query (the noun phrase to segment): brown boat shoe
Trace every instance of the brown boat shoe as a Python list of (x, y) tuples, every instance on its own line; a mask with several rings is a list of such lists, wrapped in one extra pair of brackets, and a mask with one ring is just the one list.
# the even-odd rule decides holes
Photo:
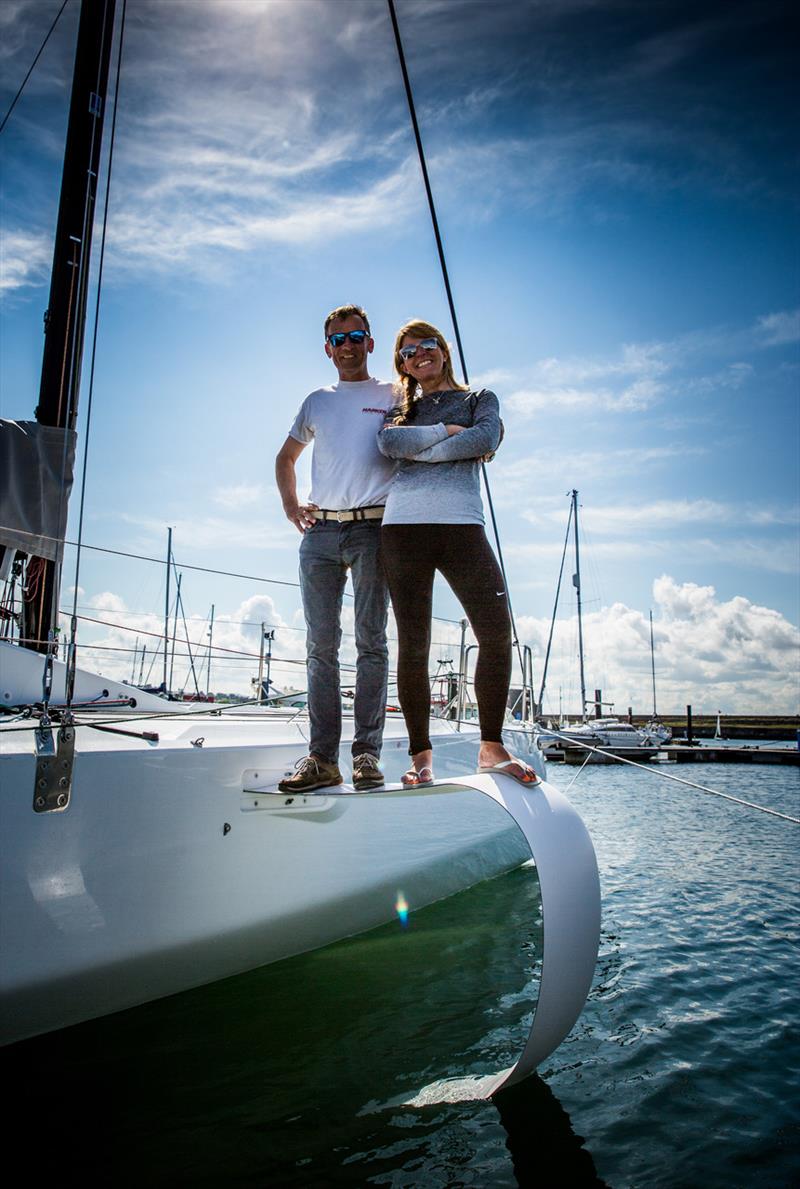
[(278, 788), (281, 792), (296, 793), (310, 792), (317, 789), (339, 785), (343, 783), (343, 778), (337, 764), (328, 762), (310, 754), (298, 761), (295, 766), (295, 772), (278, 783)]
[(377, 757), (370, 753), (363, 753), (353, 757), (352, 765), (353, 771), (353, 787), (359, 791), (366, 791), (384, 786), (384, 776), (380, 769)]

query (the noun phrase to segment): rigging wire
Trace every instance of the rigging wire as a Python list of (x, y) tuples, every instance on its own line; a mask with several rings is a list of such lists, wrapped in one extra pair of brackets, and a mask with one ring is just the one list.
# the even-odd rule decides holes
[[(288, 624), (254, 620), (238, 621), (219, 619), (217, 623), (229, 627), (240, 627), (257, 629), (260, 622), (265, 622), (268, 628), (283, 632), (306, 633), (306, 627), (296, 627)], [(111, 621), (105, 621), (89, 616), (78, 616), (78, 618), (89, 622), (117, 628), (122, 631), (135, 632), (163, 639), (163, 633), (148, 632), (141, 628), (125, 623), (115, 623)], [(120, 613), (118, 608), (78, 604), (80, 610), (92, 610), (107, 613)], [(433, 639), (430, 646), (446, 650), (456, 648), (456, 642), (452, 640), (439, 640)], [(144, 618), (152, 621), (155, 613), (125, 609), (124, 614), (128, 617)], [(190, 642), (205, 655), (208, 646), (203, 640)], [(198, 622), (207, 623), (208, 620), (198, 616), (184, 616), (184, 622)], [(355, 633), (341, 632), (344, 639), (355, 639)], [(389, 635), (388, 642), (396, 643), (398, 637)], [(19, 643), (28, 642), (28, 638), (21, 637)], [(61, 614), (68, 614), (62, 608)]]
[[(464, 382), (469, 388), (469, 378), (441, 235), (416, 112), (412, 89), (393, 0), (387, 0), (410, 115), (439, 258), (440, 265), (456, 341)], [(515, 621), (493, 502), (485, 462), (481, 459), (481, 468), (497, 549), (499, 565), (503, 576), (506, 598), (512, 632), (513, 644), (516, 649), (524, 682), (525, 667)]]
[[(100, 249), (88, 391), (78, 522), (78, 535), (75, 567), (73, 609), (66, 679), (66, 699), (68, 706), (72, 701), (76, 663), (77, 610), (84, 516), (90, 428), (93, 402), (95, 371), (105, 249), (106, 243), (111, 182), (120, 86), (127, 0), (123, 0), (118, 48), (112, 123), (109, 142), (109, 151), (106, 181), (103, 222)], [(54, 612), (57, 620), (57, 607), (54, 600)]]
[[(300, 583), (243, 573), (229, 571), (185, 563), (180, 563), (180, 569), (254, 582), (282, 586), (299, 590)], [(100, 552), (133, 560), (140, 560), (163, 566), (167, 564), (164, 558), (153, 557), (115, 549), (90, 545), (84, 542), (81, 546), (82, 550)], [(80, 542), (60, 538), (49, 537), (45, 534), (33, 534), (15, 527), (13, 531), (21, 535), (40, 536), (47, 540), (59, 541), (65, 546), (76, 547)], [(441, 616), (433, 615), (434, 620), (460, 627), (462, 621), (450, 619)], [(346, 590), (343, 597), (348, 598), (354, 597)], [(9, 526), (0, 525), (1, 529)]]
[(543, 699), (546, 683), (549, 660), (555, 625), (566, 553), (568, 546), (571, 523), (572, 523), (573, 505), (570, 501), (568, 520), (563, 548), (550, 629), (543, 666), (542, 677), (538, 701), (538, 709), (540, 716), (543, 712)]
[[(195, 692), (199, 695), (200, 691), (195, 670), (194, 657), (192, 653), (191, 645), (183, 601), (180, 589), (180, 575), (178, 575), (179, 584), (178, 589), (176, 612), (176, 618), (178, 606), (181, 612), (186, 642), (190, 663), (190, 668), (195, 687)], [(173, 660), (174, 658), (174, 643), (177, 636), (177, 632), (175, 630), (173, 644)], [(177, 576), (178, 572), (173, 559), (173, 564)]]
[(64, 0), (51, 26), (34, 58), (32, 63), (0, 125), (0, 133), (1, 135), (35, 67), (69, 0)]

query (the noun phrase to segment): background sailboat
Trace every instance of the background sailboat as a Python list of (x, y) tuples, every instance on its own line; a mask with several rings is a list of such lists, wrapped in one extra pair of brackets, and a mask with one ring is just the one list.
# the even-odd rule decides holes
[[(550, 758), (565, 759), (572, 743), (583, 744), (598, 751), (592, 753), (574, 746), (574, 756), (569, 757), (572, 762), (603, 762), (606, 756), (620, 755), (639, 760), (650, 760), (656, 755), (660, 741), (655, 730), (640, 729), (615, 717), (602, 716), (602, 706), (599, 700), (589, 703), (586, 697), (586, 683), (584, 667), (584, 644), (582, 618), (581, 583), (578, 513), (578, 492), (574, 488), (570, 497), (570, 509), (556, 594), (538, 697), (539, 724), (533, 729), (537, 744)], [(579, 668), (582, 709), (581, 722), (560, 721), (557, 731), (541, 725), (541, 719), (548, 672), (548, 666), (556, 621), (564, 562), (572, 529), (573, 534), (575, 569), (571, 580), (576, 593)], [(595, 717), (589, 718), (587, 712), (589, 704), (595, 705)]]

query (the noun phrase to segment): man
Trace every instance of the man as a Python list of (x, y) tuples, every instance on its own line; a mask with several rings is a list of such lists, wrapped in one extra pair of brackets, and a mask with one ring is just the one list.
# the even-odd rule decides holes
[[(312, 392), (305, 400), (276, 459), (276, 479), (286, 515), (304, 536), (300, 546), (300, 581), (307, 632), (307, 677), (310, 726), (309, 755), (297, 763), (295, 773), (278, 784), (283, 792), (305, 792), (342, 783), (338, 755), (341, 733), (341, 699), (338, 657), (341, 634), (341, 607), (348, 569), (352, 575), (357, 656), (354, 708), (353, 785), (362, 790), (380, 787), (384, 783), (379, 764), (385, 713), (388, 666), (386, 635), (388, 594), (380, 558), (380, 528), (383, 509), (395, 466), (379, 452), (375, 438), (393, 401), (392, 385), (369, 377), (368, 359), (374, 348), (366, 312), (358, 306), (346, 305), (333, 310), (325, 321), (325, 351), (338, 372), (338, 383)], [(299, 503), (296, 487), (296, 461), (307, 444), (313, 440), (311, 502)]]

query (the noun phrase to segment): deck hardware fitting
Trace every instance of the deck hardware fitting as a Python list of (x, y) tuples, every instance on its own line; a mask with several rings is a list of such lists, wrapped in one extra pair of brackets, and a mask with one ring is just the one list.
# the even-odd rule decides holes
[(57, 746), (54, 742), (51, 721), (45, 713), (34, 733), (37, 758), (34, 783), (33, 810), (38, 813), (62, 811), (68, 807), (70, 798), (74, 757), (75, 731), (71, 715), (66, 711), (57, 735)]

